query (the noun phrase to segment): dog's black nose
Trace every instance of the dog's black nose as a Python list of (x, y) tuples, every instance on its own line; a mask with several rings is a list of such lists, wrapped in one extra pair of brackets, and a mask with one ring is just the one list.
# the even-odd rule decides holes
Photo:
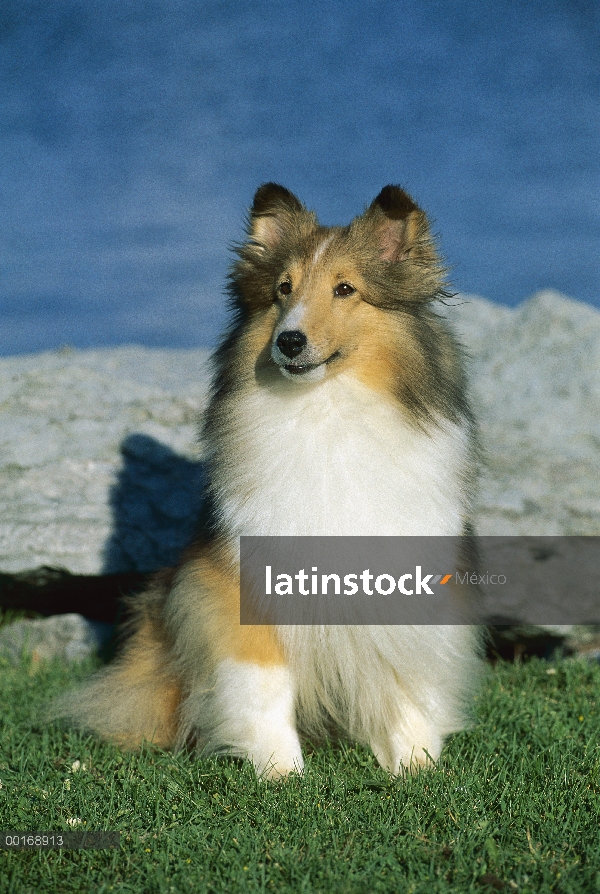
[(291, 359), (295, 357), (302, 352), (307, 342), (307, 337), (300, 331), (295, 330), (291, 331), (283, 331), (278, 337), (276, 343), (280, 351), (287, 357)]

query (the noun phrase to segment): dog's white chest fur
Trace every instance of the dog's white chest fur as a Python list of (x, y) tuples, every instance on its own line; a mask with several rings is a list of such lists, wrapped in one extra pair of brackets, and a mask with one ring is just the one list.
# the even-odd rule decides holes
[(345, 374), (320, 383), (275, 391), (261, 388), (236, 400), (224, 433), (225, 448), (213, 455), (213, 483), (221, 520), (232, 535), (459, 535), (466, 512), (463, 475), (468, 455), (468, 435), (462, 428), (442, 420), (427, 433), (412, 426), (400, 407)]

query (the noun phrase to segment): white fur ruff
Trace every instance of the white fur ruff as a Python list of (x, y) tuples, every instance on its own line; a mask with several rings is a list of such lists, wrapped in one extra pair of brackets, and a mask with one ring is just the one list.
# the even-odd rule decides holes
[[(227, 419), (211, 458), (211, 480), (223, 527), (230, 531), (234, 550), (240, 535), (449, 535), (458, 536), (469, 510), (464, 482), (469, 456), (469, 432), (442, 419), (426, 433), (411, 425), (396, 402), (378, 395), (345, 373), (316, 386), (286, 387), (277, 393), (260, 389), (235, 395), (222, 418)], [(280, 697), (294, 693), (299, 726), (309, 734), (322, 735), (333, 722), (352, 739), (371, 745), (381, 765), (392, 772), (439, 756), (445, 735), (464, 726), (464, 700), (469, 678), (475, 678), (475, 634), (466, 627), (368, 627), (314, 626), (278, 628), (291, 673), (290, 681), (281, 681)], [(276, 751), (268, 720), (264, 727), (273, 763), (285, 767), (299, 764), (295, 746)], [(269, 689), (278, 682), (265, 678), (259, 684)]]
[(259, 388), (232, 398), (227, 426), (210, 458), (212, 488), (219, 507), (220, 518), (231, 535), (274, 536), (459, 536), (468, 508), (463, 480), (469, 454), (468, 432), (442, 418), (427, 433), (412, 426), (397, 403), (377, 394), (346, 373), (315, 385), (290, 385), (278, 392)]

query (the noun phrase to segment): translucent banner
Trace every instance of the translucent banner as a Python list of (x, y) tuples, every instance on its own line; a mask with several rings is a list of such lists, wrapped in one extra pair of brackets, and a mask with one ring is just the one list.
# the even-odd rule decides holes
[(524, 624), (547, 625), (600, 624), (600, 537), (242, 537), (240, 543), (240, 616), (242, 624), (308, 625), (313, 624), (373, 625), (382, 624)]

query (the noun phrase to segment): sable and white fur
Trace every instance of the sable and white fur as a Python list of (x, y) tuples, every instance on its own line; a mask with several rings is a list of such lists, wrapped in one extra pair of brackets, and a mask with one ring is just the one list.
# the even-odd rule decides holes
[(250, 214), (247, 241), (239, 247), (229, 282), (234, 313), (230, 331), (216, 353), (212, 397), (204, 422), (208, 475), (201, 535), (176, 568), (159, 574), (150, 588), (132, 603), (131, 633), (120, 657), (80, 691), (66, 696), (57, 712), (130, 748), (146, 739), (166, 748), (195, 744), (199, 750), (247, 756), (260, 774), (276, 778), (303, 769), (299, 733), (319, 738), (334, 732), (371, 746), (381, 765), (393, 773), (438, 758), (446, 735), (464, 726), (466, 703), (476, 676), (478, 640), (473, 628), (453, 626), (356, 626), (242, 627), (239, 622), (238, 538), (242, 535), (459, 535), (468, 530), (475, 468), (474, 427), (465, 396), (460, 352), (449, 329), (434, 309), (444, 294), (444, 276), (425, 215), (400, 187), (386, 186), (365, 213), (346, 227), (326, 228), (285, 188), (269, 183), (258, 189)]

